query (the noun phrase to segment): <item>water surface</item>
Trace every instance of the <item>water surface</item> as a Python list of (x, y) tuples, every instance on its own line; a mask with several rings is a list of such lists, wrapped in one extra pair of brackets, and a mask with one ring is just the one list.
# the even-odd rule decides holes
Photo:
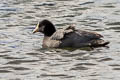
[[(2, 0), (0, 3), (0, 79), (9, 80), (119, 80), (120, 78), (120, 39), (119, 41), (120, 35), (120, 1), (118, 0), (53, 0)], [(76, 24), (77, 28), (84, 30), (94, 31), (99, 33), (103, 35), (105, 39), (110, 41), (109, 48), (105, 47), (97, 48), (93, 50), (89, 51), (83, 50), (79, 50), (79, 49), (71, 51), (67, 50), (55, 49), (41, 49), (42, 39), (43, 39), (43, 35), (39, 33), (35, 34), (31, 34), (33, 29), (39, 20), (40, 21), (44, 19), (48, 19), (54, 23), (55, 24), (57, 28), (63, 28), (71, 24)]]

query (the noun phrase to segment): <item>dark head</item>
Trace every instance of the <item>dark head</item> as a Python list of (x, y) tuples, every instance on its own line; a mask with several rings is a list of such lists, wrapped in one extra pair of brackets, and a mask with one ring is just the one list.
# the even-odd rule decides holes
[(36, 27), (33, 31), (33, 33), (40, 32), (41, 32), (46, 36), (51, 36), (56, 30), (53, 24), (48, 20), (44, 20), (40, 22), (39, 21)]

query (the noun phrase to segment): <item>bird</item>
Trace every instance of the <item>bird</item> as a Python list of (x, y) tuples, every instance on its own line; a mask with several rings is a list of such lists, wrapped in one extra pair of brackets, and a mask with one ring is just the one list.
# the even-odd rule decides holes
[(75, 48), (90, 47), (100, 47), (108, 45), (111, 42), (103, 40), (103, 36), (102, 35), (95, 32), (92, 32), (79, 29), (76, 29), (74, 25), (69, 25), (67, 28), (63, 29), (57, 29), (57, 31), (53, 23), (50, 21), (46, 19), (45, 19), (39, 22), (38, 23), (34, 30), (33, 29), (33, 33), (40, 32), (43, 34), (44, 34), (43, 42), (42, 43), (42, 47), (45, 48)]

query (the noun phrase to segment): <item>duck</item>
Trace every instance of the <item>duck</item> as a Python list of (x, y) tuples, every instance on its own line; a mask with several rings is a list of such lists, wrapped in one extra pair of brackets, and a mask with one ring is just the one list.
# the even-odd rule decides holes
[(33, 33), (40, 32), (43, 34), (44, 34), (44, 36), (42, 46), (44, 48), (75, 48), (90, 47), (100, 47), (108, 45), (111, 42), (103, 40), (103, 36), (102, 35), (95, 32), (92, 32), (79, 29), (76, 29), (74, 25), (69, 25), (67, 28), (63, 29), (58, 29), (57, 31), (53, 23), (50, 21), (46, 19), (43, 20), (39, 22), (38, 23), (34, 30), (33, 29)]

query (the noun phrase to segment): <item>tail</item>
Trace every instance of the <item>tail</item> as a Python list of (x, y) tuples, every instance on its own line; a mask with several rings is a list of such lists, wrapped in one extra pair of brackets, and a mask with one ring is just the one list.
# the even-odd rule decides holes
[(97, 39), (99, 40), (92, 40), (91, 43), (91, 47), (100, 47), (108, 45), (110, 42), (109, 41), (105, 41), (101, 39)]

